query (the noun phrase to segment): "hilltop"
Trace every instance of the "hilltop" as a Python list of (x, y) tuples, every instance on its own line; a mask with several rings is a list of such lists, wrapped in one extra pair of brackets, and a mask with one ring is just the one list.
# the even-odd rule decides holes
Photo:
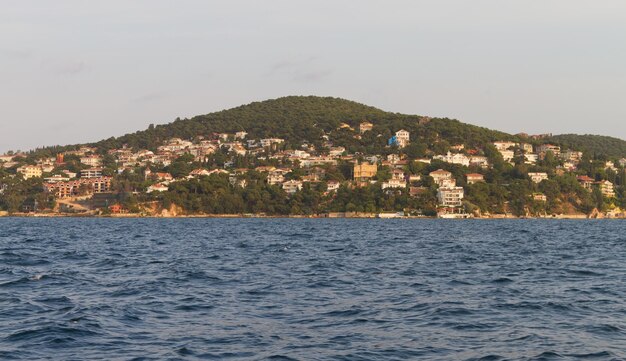
[[(386, 138), (399, 128), (404, 128), (428, 142), (443, 141), (450, 143), (466, 142), (476, 144), (503, 139), (515, 139), (513, 135), (476, 126), (445, 118), (432, 118), (388, 112), (352, 101), (330, 97), (304, 96), (289, 96), (281, 98), (252, 103), (234, 108), (187, 119), (177, 119), (170, 124), (151, 126), (145, 130), (92, 144), (105, 149), (119, 147), (124, 144), (134, 147), (152, 149), (165, 140), (173, 137), (189, 139), (199, 135), (208, 136), (213, 133), (233, 133), (237, 131), (246, 131), (251, 138), (277, 137), (285, 139), (288, 144), (299, 144), (305, 142), (312, 144), (319, 144), (322, 135), (330, 133), (345, 124), (354, 129), (363, 121), (374, 122), (376, 132), (383, 135), (380, 140), (366, 139), (359, 142), (346, 139), (348, 148), (355, 151), (365, 151), (369, 148), (385, 147)], [(335, 134), (336, 138), (342, 134)]]
[[(418, 136), (429, 146), (438, 143), (445, 142), (439, 148), (458, 143), (465, 143), (471, 146), (499, 140), (504, 140), (537, 142), (499, 131), (464, 123), (454, 119), (429, 117), (388, 112), (356, 102), (339, 98), (311, 96), (289, 96), (281, 98), (255, 102), (230, 109), (193, 117), (189, 119), (177, 119), (171, 123), (159, 125), (150, 125), (148, 129), (94, 143), (38, 149), (36, 153), (52, 155), (54, 152), (77, 148), (83, 145), (95, 146), (104, 151), (120, 147), (124, 144), (134, 148), (155, 149), (164, 141), (171, 138), (191, 139), (199, 135), (208, 136), (214, 133), (232, 133), (238, 131), (246, 131), (253, 138), (277, 137), (285, 139), (290, 145), (305, 142), (318, 145), (322, 135), (330, 133), (345, 123), (355, 129), (361, 121), (369, 121), (375, 124), (377, 133), (382, 135), (381, 139), (365, 139), (359, 142), (348, 139), (342, 139), (350, 150), (364, 152), (380, 151), (385, 145), (385, 139), (398, 129), (403, 128)], [(558, 145), (612, 158), (626, 157), (626, 141), (617, 138), (595, 135), (563, 134), (541, 140), (553, 142)]]

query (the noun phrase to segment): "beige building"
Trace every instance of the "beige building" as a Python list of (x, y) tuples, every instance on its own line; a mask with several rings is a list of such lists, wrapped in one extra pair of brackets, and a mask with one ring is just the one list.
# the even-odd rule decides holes
[(293, 194), (302, 189), (303, 185), (303, 182), (295, 180), (292, 180), (282, 183), (282, 187), (285, 192), (289, 194)]
[(440, 169), (429, 173), (429, 176), (433, 178), (434, 182), (440, 187), (446, 186), (449, 185), (449, 181), (453, 181), (452, 178), (452, 173), (444, 170)]
[(373, 124), (369, 122), (362, 122), (361, 124), (360, 122), (359, 129), (360, 133), (362, 134), (368, 131), (371, 131), (373, 127)]
[(368, 183), (377, 173), (377, 166), (371, 164), (363, 163), (361, 164), (355, 164), (353, 170), (353, 176), (354, 180), (358, 185), (362, 185)]
[(41, 177), (42, 177), (43, 173), (43, 169), (39, 166), (29, 165), (24, 165), (26, 166), (19, 167), (16, 172), (21, 173), (25, 180), (26, 179)]
[(103, 173), (102, 174), (103, 170), (102, 168), (91, 168), (87, 169), (81, 170), (81, 178), (97, 178), (102, 177)]
[(473, 184), (479, 182), (484, 182), (484, 177), (482, 174), (474, 173), (468, 173), (470, 174), (466, 174), (467, 184)]
[(606, 197), (615, 197), (614, 187), (613, 183), (607, 180), (603, 180), (603, 181), (596, 182), (602, 194)]

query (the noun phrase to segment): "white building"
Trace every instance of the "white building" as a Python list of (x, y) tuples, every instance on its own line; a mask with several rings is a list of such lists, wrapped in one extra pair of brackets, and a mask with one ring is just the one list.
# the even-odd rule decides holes
[(80, 158), (80, 162), (91, 167), (100, 167), (102, 164), (102, 157), (101, 157), (97, 155), (91, 155), (87, 156), (84, 156)]
[(500, 153), (505, 161), (510, 162), (514, 157), (515, 156), (514, 151), (510, 150), (499, 150)]
[(538, 153), (542, 158), (549, 151), (551, 151), (555, 157), (559, 157), (560, 155), (560, 147), (555, 145), (549, 144), (543, 144), (536, 147), (537, 154)]
[(539, 183), (544, 180), (546, 180), (549, 178), (548, 177), (547, 173), (543, 172), (529, 172), (528, 175), (533, 182), (535, 183)]
[(80, 175), (81, 173), (81, 178), (98, 178), (102, 177), (103, 173), (102, 175), (103, 169), (101, 168), (91, 168), (87, 169), (81, 170)]
[(295, 180), (292, 180), (282, 183), (282, 187), (285, 192), (289, 194), (293, 194), (302, 189), (303, 183), (303, 182)]
[(538, 160), (538, 155), (534, 153), (526, 153), (525, 155), (524, 153), (525, 163), (528, 164), (536, 164), (536, 163)]
[(274, 144), (280, 144), (284, 143), (284, 139), (276, 138), (266, 138), (260, 140), (261, 146), (265, 148), (265, 147), (269, 147)]
[(152, 185), (147, 188), (146, 193), (161, 192), (163, 192), (168, 191), (169, 187), (166, 185), (159, 183)]
[(489, 163), (487, 157), (483, 156), (471, 156), (470, 159), (470, 165), (477, 166), (483, 168), (487, 168), (489, 167)]
[(401, 130), (400, 130), (395, 133), (397, 146), (401, 148), (405, 147), (409, 144), (410, 140), (410, 133), (403, 129)]
[(442, 187), (438, 189), (437, 196), (438, 201), (441, 206), (452, 207), (457, 207), (462, 206), (462, 201), (464, 197), (464, 191), (462, 187)]
[(381, 187), (382, 189), (393, 188), (405, 188), (406, 186), (406, 181), (403, 179), (391, 179), (385, 182), (382, 182)]
[(455, 164), (459, 164), (465, 166), (469, 166), (470, 164), (470, 158), (463, 154), (459, 153), (453, 154), (449, 152), (445, 155), (438, 155), (433, 157), (433, 159), (441, 160), (445, 162)]
[(507, 141), (495, 141), (497, 142), (493, 142), (493, 144), (496, 148), (498, 151), (502, 151), (507, 150), (516, 146), (517, 144), (518, 143)]

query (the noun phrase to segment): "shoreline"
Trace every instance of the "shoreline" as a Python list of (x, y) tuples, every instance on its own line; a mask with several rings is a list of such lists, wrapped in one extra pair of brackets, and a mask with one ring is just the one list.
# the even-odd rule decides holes
[[(439, 217), (417, 216), (381, 217), (373, 214), (340, 216), (316, 215), (307, 216), (295, 215), (230, 214), (201, 214), (179, 215), (154, 215), (132, 214), (109, 214), (105, 215), (93, 214), (37, 213), (16, 213), (12, 214), (0, 214), (0, 218), (100, 218), (133, 219), (145, 218), (158, 219), (183, 219), (204, 218), (227, 219), (244, 219), (248, 218), (253, 219), (425, 219), (429, 220), (436, 219), (444, 219)], [(590, 217), (586, 215), (578, 214), (571, 215), (559, 215), (543, 217), (532, 217), (526, 216), (522, 217), (507, 215), (501, 215), (461, 218), (449, 218), (455, 220), (522, 220), (526, 219), (533, 220), (575, 220), (626, 219), (626, 216), (610, 217)]]

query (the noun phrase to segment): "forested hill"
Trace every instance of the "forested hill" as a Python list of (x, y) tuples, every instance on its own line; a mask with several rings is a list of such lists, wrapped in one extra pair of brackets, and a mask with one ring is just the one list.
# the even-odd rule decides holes
[[(246, 131), (251, 139), (271, 137), (284, 138), (288, 143), (295, 145), (306, 142), (317, 144), (325, 133), (336, 141), (337, 145), (343, 145), (356, 151), (374, 151), (370, 145), (377, 149), (385, 144), (387, 139), (396, 131), (403, 128), (411, 132), (411, 136), (429, 142), (447, 143), (451, 144), (462, 143), (472, 145), (502, 139), (515, 139), (515, 137), (505, 133), (471, 125), (445, 118), (428, 118), (420, 116), (386, 112), (376, 108), (340, 98), (308, 96), (289, 96), (250, 104), (188, 119), (180, 119), (165, 125), (150, 126), (147, 130), (105, 140), (95, 144), (104, 149), (116, 148), (124, 144), (139, 148), (154, 148), (168, 138), (177, 137), (188, 139), (200, 135), (209, 135), (213, 133), (232, 133), (238, 131)], [(354, 140), (353, 131), (348, 128), (339, 130), (343, 122), (358, 131), (358, 124), (366, 120), (374, 123), (374, 134), (382, 136), (372, 139), (364, 139), (359, 142)]]
[(577, 149), (581, 150), (592, 155), (603, 155), (610, 158), (620, 158), (626, 156), (626, 141), (621, 139), (607, 136), (593, 135), (564, 134), (562, 135), (557, 135), (550, 138), (550, 141), (560, 144), (568, 148)]
[[(422, 154), (425, 149), (441, 154), (455, 144), (482, 148), (487, 143), (497, 140), (530, 141), (506, 133), (472, 125), (446, 118), (436, 118), (387, 112), (373, 107), (340, 98), (309, 96), (290, 96), (281, 98), (252, 103), (234, 108), (186, 119), (177, 119), (172, 123), (154, 126), (150, 125), (148, 129), (91, 144), (97, 146), (101, 152), (120, 147), (124, 144), (133, 147), (153, 150), (169, 138), (175, 137), (189, 139), (199, 136), (209, 136), (214, 133), (232, 133), (246, 130), (249, 139), (272, 138), (284, 138), (288, 147), (297, 147), (305, 142), (317, 145), (322, 144), (322, 136), (326, 135), (334, 144), (344, 146), (350, 152), (361, 152), (371, 154), (384, 154), (387, 139), (400, 128), (411, 132), (412, 146), (414, 155)], [(530, 142), (539, 143), (551, 142), (570, 148), (608, 157), (626, 157), (626, 140), (603, 136), (566, 134)], [(365, 133), (362, 139), (355, 138), (359, 123), (370, 120), (374, 125), (374, 131)], [(57, 152), (79, 147), (78, 146), (52, 147), (37, 150), (38, 155), (53, 155)]]

